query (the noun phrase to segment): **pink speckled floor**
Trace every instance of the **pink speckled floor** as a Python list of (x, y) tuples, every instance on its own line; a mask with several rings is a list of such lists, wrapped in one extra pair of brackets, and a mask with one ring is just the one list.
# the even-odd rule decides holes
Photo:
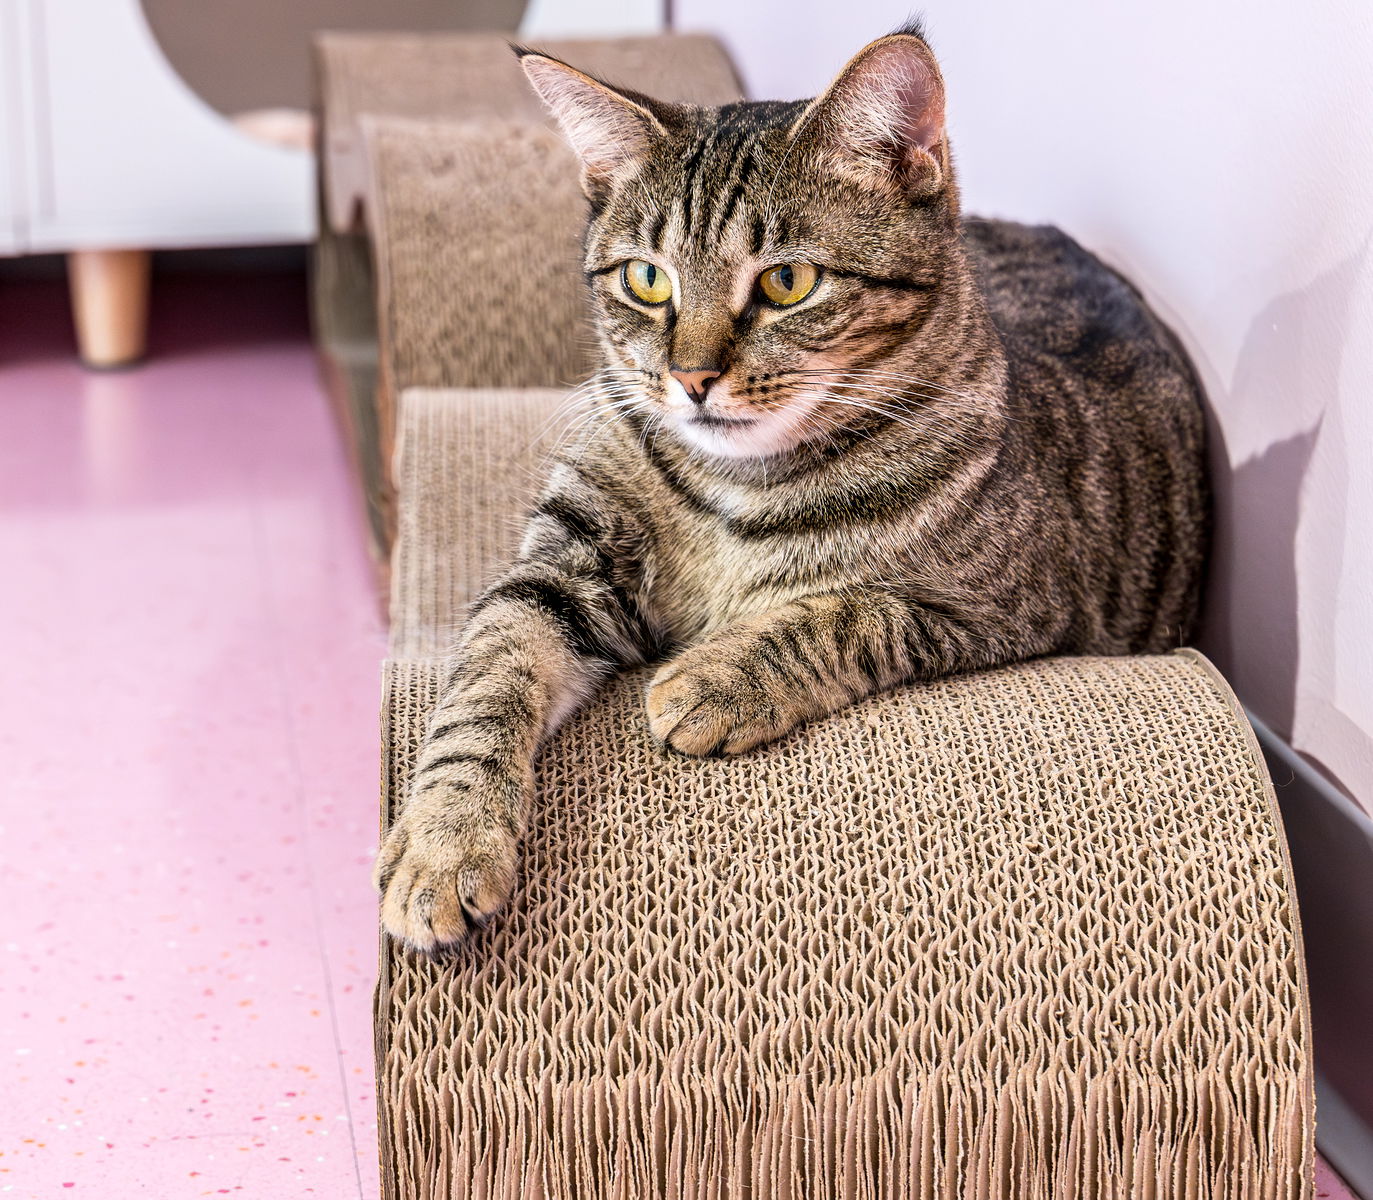
[[(152, 361), (139, 371), (91, 376), (73, 364), (61, 288), (47, 285), (0, 286), (0, 680), (0, 1062), (0, 1191), (17, 1197), (128, 1196), (376, 1197), (370, 1010), (376, 944), (375, 901), (366, 877), (376, 837), (378, 668), (384, 645), (352, 486), (307, 346), (299, 280), (170, 280), (158, 287)], [(1353, 1200), (1322, 1161), (1317, 1196)]]
[(0, 711), (0, 912), (0, 1191), (18, 1195), (372, 1197), (377, 1194), (370, 1012), (377, 934), (368, 865), (376, 840), (378, 667), (384, 644), (355, 498), (305, 338), (299, 280), (217, 282), (220, 297), (175, 279), (160, 297), (158, 354), (142, 370), (90, 375), (71, 363), (59, 290), (31, 284), (0, 293), (0, 626), (5, 654)]

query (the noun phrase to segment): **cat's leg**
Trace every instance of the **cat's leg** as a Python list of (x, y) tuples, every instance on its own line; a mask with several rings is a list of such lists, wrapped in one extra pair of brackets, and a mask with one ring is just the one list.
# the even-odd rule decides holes
[(379, 853), (374, 877), (382, 895), (382, 922), (392, 935), (425, 950), (460, 940), (501, 906), (513, 886), (518, 842), (525, 828), (532, 785), (532, 763), (540, 742), (591, 695), (612, 671), (625, 663), (645, 660), (647, 632), (634, 604), (613, 580), (607, 555), (589, 542), (594, 517), (549, 500), (531, 525), (532, 553), (476, 604), (433, 713), (406, 800)]
[(802, 598), (776, 610), (743, 620), (714, 634), (668, 661), (653, 678), (647, 693), (647, 708), (653, 735), (674, 748), (692, 755), (734, 754), (775, 739), (802, 722), (828, 714), (863, 697), (913, 679), (929, 678), (984, 666), (1012, 657), (998, 639), (943, 611), (882, 591), (848, 591)]
[(535, 751), (560, 712), (574, 708), (604, 675), (604, 664), (584, 660), (569, 649), (554, 619), (533, 609), (504, 604), (488, 609), (451, 667), (419, 755), (404, 807), (390, 830), (378, 856), (374, 878), (383, 896), (380, 916), (388, 932), (422, 950), (458, 941), (502, 905), (514, 883), (517, 845), (526, 823)]

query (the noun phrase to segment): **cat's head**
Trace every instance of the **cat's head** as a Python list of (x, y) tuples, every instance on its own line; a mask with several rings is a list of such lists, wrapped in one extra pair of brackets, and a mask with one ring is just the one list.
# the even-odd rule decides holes
[(522, 66), (578, 155), (591, 208), (584, 260), (607, 364), (607, 390), (623, 405), (639, 408), (697, 452), (725, 458), (766, 458), (867, 420), (906, 387), (892, 369), (892, 351), (911, 342), (937, 297), (958, 242), (957, 200), (944, 126), (944, 87), (936, 61), (923, 37), (913, 27), (873, 42), (850, 61), (822, 96), (811, 101), (739, 103), (716, 109), (666, 103), (609, 85), (545, 55), (521, 50)]

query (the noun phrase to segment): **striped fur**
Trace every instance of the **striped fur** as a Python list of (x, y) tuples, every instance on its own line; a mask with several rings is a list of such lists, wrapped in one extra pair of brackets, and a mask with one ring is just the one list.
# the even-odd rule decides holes
[[(937, 66), (917, 30), (906, 30), (868, 46), (818, 101), (684, 108), (620, 93), (544, 56), (527, 55), (526, 69), (582, 151), (591, 210), (585, 256), (606, 366), (584, 390), (589, 419), (559, 456), (513, 569), (475, 607), (434, 715), (408, 801), (377, 862), (385, 927), (420, 949), (456, 942), (509, 895), (538, 745), (611, 674), (631, 664), (663, 660), (646, 696), (651, 731), (668, 746), (691, 755), (738, 754), (882, 688), (1052, 653), (1157, 653), (1185, 641), (1193, 622), (1207, 527), (1199, 388), (1177, 343), (1128, 285), (1057, 230), (960, 219)], [(781, 311), (761, 303), (753, 285), (762, 269), (788, 260), (818, 264), (823, 276), (811, 298)], [(632, 257), (656, 263), (673, 279), (673, 301), (653, 309), (625, 295), (618, 267)], [(673, 366), (722, 372), (698, 404), (669, 372)]]

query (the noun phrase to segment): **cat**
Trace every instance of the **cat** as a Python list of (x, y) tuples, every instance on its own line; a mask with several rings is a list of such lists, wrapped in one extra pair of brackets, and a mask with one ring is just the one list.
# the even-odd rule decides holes
[(717, 109), (669, 104), (611, 86), (546, 55), (517, 48), (523, 68), (578, 156), (589, 210), (584, 263), (605, 364), (589, 390), (604, 417), (555, 461), (513, 567), (473, 606), (430, 722), (407, 799), (377, 858), (384, 927), (420, 951), (455, 943), (488, 920), (511, 894), (539, 744), (616, 670), (666, 658), (646, 690), (649, 728), (665, 746), (690, 755), (740, 754), (884, 688), (1046, 655), (1163, 652), (1186, 641), (1194, 621), (1208, 529), (1201, 392), (1180, 345), (1129, 285), (1056, 229), (960, 218), (941, 73), (922, 31), (914, 24), (867, 45), (814, 101), (733, 103)]

